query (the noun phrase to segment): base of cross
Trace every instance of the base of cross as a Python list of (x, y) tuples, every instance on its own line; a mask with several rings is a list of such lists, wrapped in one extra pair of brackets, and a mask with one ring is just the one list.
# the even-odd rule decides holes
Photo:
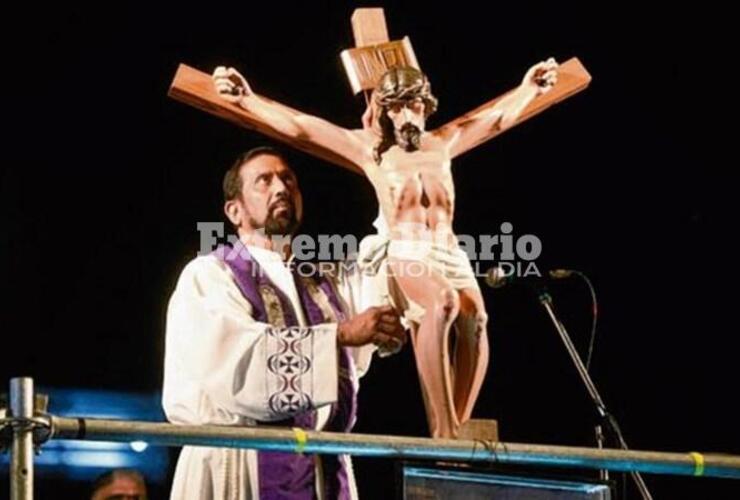
[(498, 424), (497, 420), (491, 419), (470, 419), (461, 425), (458, 435), (459, 439), (470, 440), (499, 441), (498, 428)]

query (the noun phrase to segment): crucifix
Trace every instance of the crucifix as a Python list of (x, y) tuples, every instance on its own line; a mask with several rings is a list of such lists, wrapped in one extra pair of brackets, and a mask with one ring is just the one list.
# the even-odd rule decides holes
[[(487, 319), (483, 299), (467, 255), (461, 250), (452, 229), (455, 193), (451, 172), (451, 160), (588, 86), (591, 77), (575, 57), (559, 65), (552, 57), (529, 68), (519, 86), (436, 129), (427, 131), (427, 120), (439, 105), (427, 77), (421, 70), (408, 37), (390, 42), (382, 9), (357, 9), (351, 18), (356, 46), (340, 54), (353, 92), (365, 96), (366, 105), (361, 128), (351, 130), (280, 104), (254, 92), (245, 78), (233, 68), (218, 67), (211, 76), (181, 64), (170, 89), (171, 97), (266, 135), (366, 177), (375, 190), (379, 204), (378, 233), (363, 240), (359, 260), (369, 266), (382, 262), (382, 279), (392, 283), (393, 303), (413, 326), (412, 339), (431, 436), (445, 438), (460, 436), (461, 426), (470, 420), (488, 365)], [(450, 353), (448, 339), (451, 329), (456, 332), (454, 353)]]

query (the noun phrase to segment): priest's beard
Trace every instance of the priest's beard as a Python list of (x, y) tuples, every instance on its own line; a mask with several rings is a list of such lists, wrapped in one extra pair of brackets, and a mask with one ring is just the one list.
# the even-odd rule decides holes
[(421, 129), (412, 123), (408, 122), (399, 127), (401, 128), (394, 129), (396, 144), (401, 148), (408, 152), (412, 152), (418, 150), (420, 147)]
[[(264, 233), (268, 236), (284, 236), (292, 234), (297, 228), (299, 224), (296, 215), (294, 204), (287, 200), (288, 205), (287, 210), (282, 211), (281, 214), (276, 216), (274, 208), (270, 209), (264, 223)], [(258, 223), (254, 220), (251, 220), (252, 227), (259, 227)]]

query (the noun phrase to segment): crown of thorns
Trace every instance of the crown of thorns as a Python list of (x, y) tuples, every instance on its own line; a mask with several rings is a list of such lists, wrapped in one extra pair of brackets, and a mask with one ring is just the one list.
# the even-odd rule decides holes
[(410, 67), (404, 66), (391, 68), (380, 79), (374, 93), (376, 104), (381, 107), (388, 107), (394, 104), (403, 104), (414, 99), (419, 98), (423, 99), (425, 103), (425, 115), (428, 116), (436, 111), (438, 102), (431, 92), (431, 86), (425, 75), (417, 69)]

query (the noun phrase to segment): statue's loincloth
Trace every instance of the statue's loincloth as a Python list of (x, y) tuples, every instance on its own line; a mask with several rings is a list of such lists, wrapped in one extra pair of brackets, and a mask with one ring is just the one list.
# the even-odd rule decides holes
[[(422, 306), (407, 298), (396, 282), (388, 265), (388, 258), (410, 262), (404, 269), (411, 276), (422, 276), (428, 268), (444, 278), (456, 290), (468, 288), (479, 289), (468, 255), (458, 246), (456, 241), (451, 245), (428, 239), (397, 239), (378, 234), (365, 237), (360, 244), (358, 263), (365, 278), (372, 283), (373, 294), (378, 294), (377, 303), (390, 303), (400, 311), (408, 321), (419, 323), (425, 311)], [(414, 266), (413, 262), (418, 262), (423, 265)]]

